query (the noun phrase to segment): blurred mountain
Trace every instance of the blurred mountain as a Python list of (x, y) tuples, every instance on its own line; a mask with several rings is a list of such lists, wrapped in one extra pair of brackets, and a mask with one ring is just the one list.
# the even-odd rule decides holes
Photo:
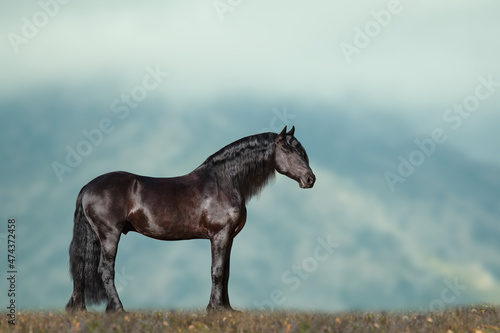
[[(123, 170), (153, 176), (174, 176), (190, 172), (212, 153), (239, 138), (266, 130), (279, 130), (285, 125), (296, 125), (296, 135), (308, 152), (317, 180), (314, 190), (301, 190), (294, 181), (281, 176), (249, 204), (247, 226), (237, 238), (233, 249), (230, 294), (233, 305), (238, 308), (292, 308), (324, 310), (418, 308), (474, 302), (494, 302), (500, 295), (500, 233), (498, 195), (500, 191), (500, 166), (473, 159), (448, 142), (437, 144), (433, 153), (392, 191), (384, 175), (387, 171), (397, 174), (401, 156), (406, 160), (418, 147), (414, 141), (428, 139), (405, 118), (356, 102), (341, 101), (336, 105), (298, 100), (269, 100), (245, 96), (233, 96), (202, 104), (195, 101), (178, 105), (155, 95), (143, 101), (122, 120), (111, 108), (112, 101), (120, 92), (94, 87), (49, 88), (2, 101), (0, 105), (1, 171), (0, 207), (2, 218), (15, 217), (18, 222), (18, 239), (20, 308), (61, 309), (71, 294), (67, 251), (71, 240), (75, 200), (80, 188), (93, 178), (108, 171)], [(210, 293), (210, 247), (208, 241), (160, 242), (134, 234), (122, 237), (117, 262), (117, 285), (126, 308), (205, 307)], [(114, 126), (81, 162), (59, 180), (53, 168), (54, 161), (65, 165), (68, 146), (74, 150), (82, 140), (88, 140), (82, 132), (97, 129), (104, 118)], [(275, 290), (283, 294), (278, 303), (272, 301)], [(329, 253), (324, 246), (325, 242), (337, 245)]]

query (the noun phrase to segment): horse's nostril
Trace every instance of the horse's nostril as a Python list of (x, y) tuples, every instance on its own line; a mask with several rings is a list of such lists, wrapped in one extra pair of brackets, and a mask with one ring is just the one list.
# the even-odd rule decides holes
[(308, 184), (310, 185), (314, 184), (315, 180), (315, 177), (313, 176), (309, 176), (308, 179)]

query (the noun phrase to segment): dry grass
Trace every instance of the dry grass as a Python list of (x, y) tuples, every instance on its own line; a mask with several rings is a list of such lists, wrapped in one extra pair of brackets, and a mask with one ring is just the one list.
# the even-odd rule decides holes
[(432, 332), (450, 333), (455, 332), (500, 332), (500, 307), (482, 305), (453, 309), (440, 312), (419, 312), (363, 313), (359, 312), (345, 313), (308, 313), (268, 312), (223, 313), (207, 314), (203, 312), (172, 311), (162, 312), (136, 312), (108, 315), (101, 313), (91, 313), (67, 314), (63, 312), (26, 312), (17, 314), (17, 326), (8, 325), (3, 314), (0, 323), (0, 332), (125, 332), (294, 332)]

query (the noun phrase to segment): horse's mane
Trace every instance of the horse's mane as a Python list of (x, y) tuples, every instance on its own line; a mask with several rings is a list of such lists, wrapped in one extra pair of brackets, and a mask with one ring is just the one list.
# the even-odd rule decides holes
[(203, 169), (215, 176), (218, 182), (230, 185), (236, 187), (246, 200), (259, 193), (272, 178), (275, 174), (275, 142), (277, 135), (276, 133), (263, 133), (243, 138), (226, 146), (207, 158), (205, 162), (196, 170)]

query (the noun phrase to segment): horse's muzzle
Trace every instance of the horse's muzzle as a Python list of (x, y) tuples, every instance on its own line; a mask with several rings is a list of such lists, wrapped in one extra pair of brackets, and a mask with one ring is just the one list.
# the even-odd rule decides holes
[(306, 189), (311, 188), (314, 186), (316, 180), (316, 176), (312, 173), (309, 174), (305, 176), (306, 177), (301, 178), (299, 184), (300, 188)]

